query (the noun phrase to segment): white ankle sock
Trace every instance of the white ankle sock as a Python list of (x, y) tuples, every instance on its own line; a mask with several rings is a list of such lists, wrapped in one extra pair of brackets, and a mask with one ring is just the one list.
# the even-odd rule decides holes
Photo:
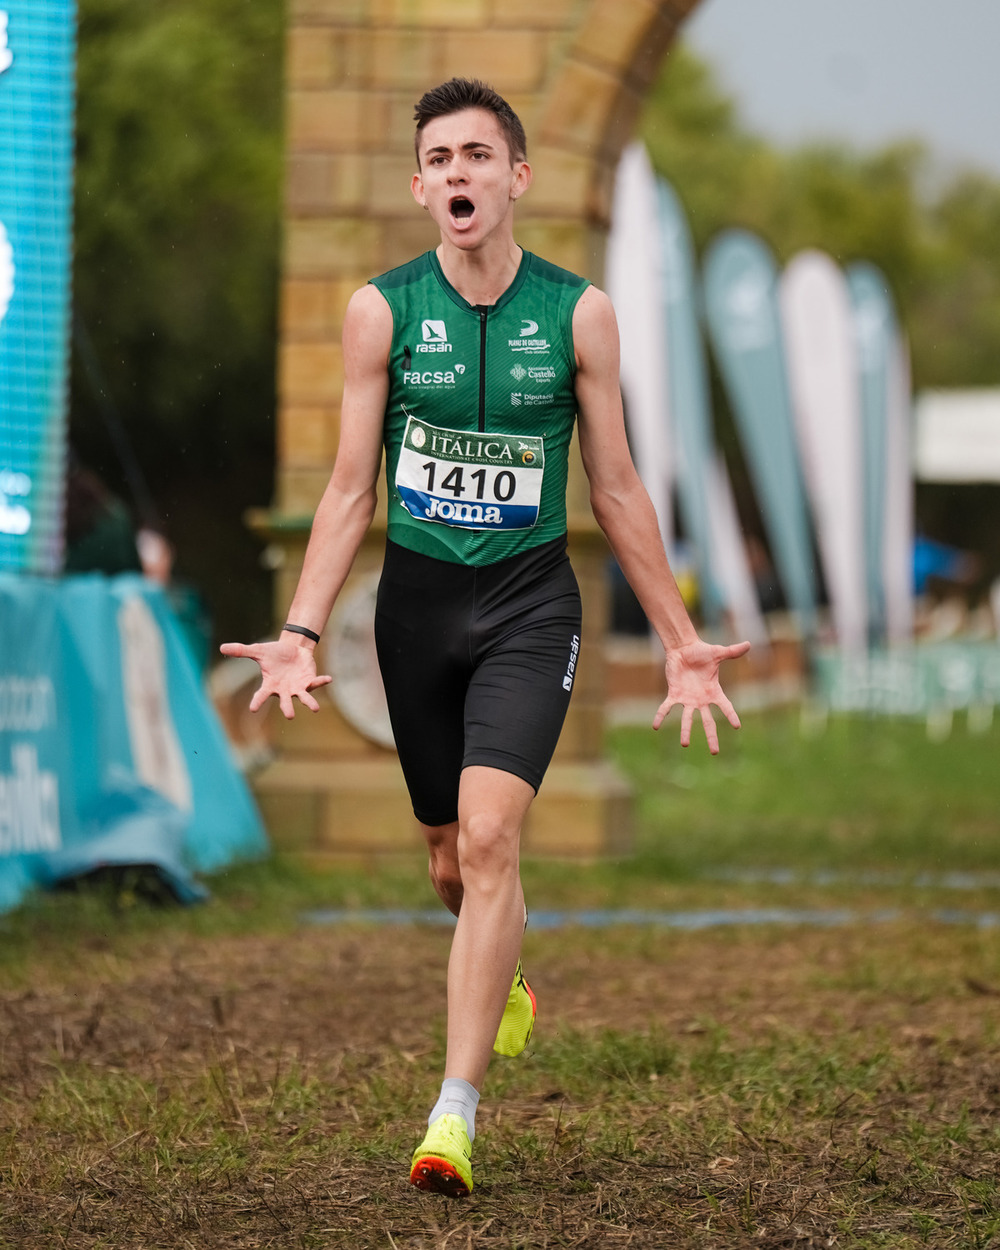
[(475, 1116), (480, 1096), (477, 1090), (471, 1084), (460, 1078), (446, 1078), (443, 1082), (438, 1100), (428, 1118), (428, 1124), (432, 1123), (443, 1114), (457, 1114), (465, 1120), (470, 1142), (475, 1138)]

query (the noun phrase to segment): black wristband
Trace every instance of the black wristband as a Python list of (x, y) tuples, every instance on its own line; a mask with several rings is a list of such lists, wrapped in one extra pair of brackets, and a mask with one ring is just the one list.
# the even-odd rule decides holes
[(282, 626), (281, 633), (286, 631), (300, 634), (310, 639), (318, 644), (320, 641), (320, 635), (307, 627), (287, 623)]

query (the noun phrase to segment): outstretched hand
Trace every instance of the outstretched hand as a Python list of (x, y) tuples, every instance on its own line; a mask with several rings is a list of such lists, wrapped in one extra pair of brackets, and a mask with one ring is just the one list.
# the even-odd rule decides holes
[(740, 727), (740, 720), (731, 702), (722, 690), (719, 678), (719, 667), (724, 660), (739, 658), (751, 649), (748, 641), (726, 646), (707, 643), (700, 640), (668, 652), (666, 660), (667, 696), (658, 709), (653, 721), (653, 729), (658, 729), (671, 709), (679, 704), (682, 708), (680, 743), (683, 748), (690, 744), (694, 712), (699, 711), (711, 755), (719, 754), (719, 743), (717, 729), (710, 709), (711, 705), (718, 706), (734, 729)]
[(233, 657), (246, 657), (255, 660), (261, 669), (262, 680), (249, 705), (251, 712), (255, 712), (273, 695), (277, 698), (283, 715), (288, 719), (294, 719), (295, 711), (292, 699), (296, 698), (311, 711), (319, 712), (319, 705), (310, 692), (333, 681), (331, 675), (317, 675), (313, 651), (290, 640), (281, 639), (277, 641), (253, 644), (227, 643), (220, 646), (222, 654)]

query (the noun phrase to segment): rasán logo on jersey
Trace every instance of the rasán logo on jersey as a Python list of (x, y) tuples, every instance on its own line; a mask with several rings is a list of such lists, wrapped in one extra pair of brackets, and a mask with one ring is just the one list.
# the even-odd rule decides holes
[(423, 353), (451, 352), (453, 349), (448, 340), (446, 325), (443, 320), (423, 319), (421, 328), (423, 342), (416, 345), (416, 352)]

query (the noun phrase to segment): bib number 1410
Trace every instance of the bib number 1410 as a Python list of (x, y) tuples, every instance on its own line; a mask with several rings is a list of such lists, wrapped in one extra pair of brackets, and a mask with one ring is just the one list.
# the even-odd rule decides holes
[[(455, 465), (442, 479), (438, 488), (442, 491), (448, 491), (456, 498), (464, 497), (468, 488), (472, 490), (472, 498), (483, 500), (486, 495), (486, 484), (488, 476), (492, 478), (492, 488), (489, 497), (491, 501), (506, 502), (513, 497), (516, 487), (516, 476), (511, 470), (500, 470), (494, 474), (483, 468), (468, 471), (469, 487), (465, 484), (466, 471), (463, 465)], [(433, 495), (437, 473), (441, 465), (436, 461), (427, 461), (422, 466), (427, 475), (427, 492)]]
[(429, 425), (409, 414), (396, 471), (395, 484), (401, 505), (417, 520), (480, 530), (531, 528), (538, 518), (544, 469), (544, 441), (541, 437), (457, 431)]

